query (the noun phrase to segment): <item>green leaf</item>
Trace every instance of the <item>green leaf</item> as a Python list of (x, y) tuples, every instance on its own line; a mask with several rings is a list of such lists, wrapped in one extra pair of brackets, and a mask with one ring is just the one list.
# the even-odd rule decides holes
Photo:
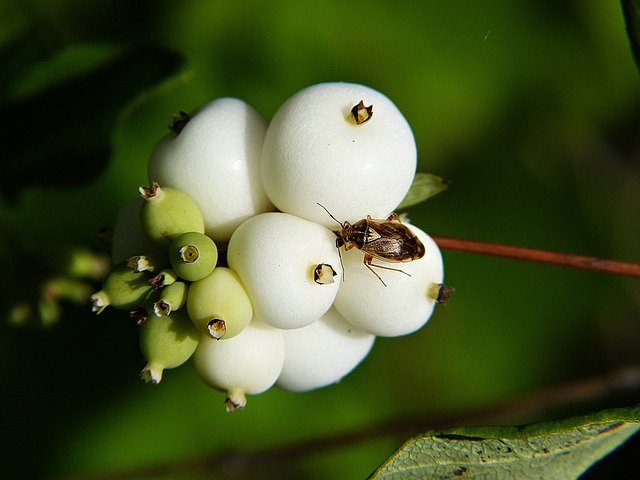
[(632, 52), (637, 66), (640, 70), (640, 0), (622, 0), (622, 7), (625, 20), (626, 28), (630, 43)]
[(381, 466), (370, 478), (378, 480), (397, 479), (448, 478), (485, 479), (557, 478), (568, 479), (577, 478), (593, 464), (619, 446), (640, 429), (640, 407), (606, 410), (595, 414), (558, 421), (536, 423), (521, 427), (500, 426), (494, 427), (466, 427), (426, 432), (408, 441)]
[(449, 182), (440, 177), (431, 174), (421, 173), (417, 173), (414, 179), (409, 191), (401, 203), (397, 208), (399, 210), (418, 204), (432, 197), (448, 188)]

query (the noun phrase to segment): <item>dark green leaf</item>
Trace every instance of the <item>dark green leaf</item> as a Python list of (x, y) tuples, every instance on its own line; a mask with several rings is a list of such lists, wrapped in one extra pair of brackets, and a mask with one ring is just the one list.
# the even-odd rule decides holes
[(96, 177), (102, 171), (110, 155), (111, 130), (117, 115), (125, 104), (146, 89), (177, 72), (182, 64), (182, 56), (162, 48), (140, 47), (123, 52), (101, 45), (73, 46), (48, 59), (47, 64), (34, 63), (22, 76), (23, 82), (12, 90), (10, 98), (0, 105), (0, 115), (3, 120), (0, 140), (4, 148), (0, 163), (0, 193), (10, 198), (27, 185), (76, 185)]
[(622, 7), (625, 20), (626, 28), (630, 43), (632, 52), (637, 66), (640, 70), (640, 0), (622, 0)]
[(447, 181), (440, 177), (431, 174), (421, 173), (417, 173), (414, 179), (409, 191), (397, 209), (401, 210), (420, 203), (441, 192), (447, 189), (449, 184)]
[(577, 478), (593, 464), (619, 446), (640, 429), (640, 408), (624, 408), (603, 411), (595, 414), (558, 421), (536, 423), (522, 427), (499, 426), (457, 428), (427, 432), (408, 441), (377, 470), (370, 478), (378, 480), (395, 479), (449, 478), (484, 479), (488, 478), (513, 479), (529, 478), (568, 479)]

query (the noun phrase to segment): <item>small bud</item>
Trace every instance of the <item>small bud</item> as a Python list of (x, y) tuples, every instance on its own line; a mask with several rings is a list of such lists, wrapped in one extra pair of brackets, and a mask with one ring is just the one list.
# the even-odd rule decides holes
[(140, 272), (147, 271), (153, 273), (160, 271), (167, 264), (166, 260), (162, 259), (157, 256), (151, 255), (141, 255), (130, 257), (127, 261), (127, 265), (131, 268), (136, 272)]
[(153, 286), (154, 290), (159, 290), (163, 288), (173, 284), (178, 280), (178, 277), (173, 270), (169, 269), (163, 269), (154, 277), (149, 280), (149, 283)]
[(224, 320), (217, 318), (213, 318), (207, 325), (207, 330), (209, 335), (213, 338), (217, 340), (221, 339), (225, 335), (226, 331), (226, 324)]
[(363, 100), (362, 100), (351, 109), (351, 115), (354, 122), (358, 125), (364, 124), (372, 118), (373, 114), (373, 105), (365, 106)]
[(314, 268), (313, 272), (313, 276), (314, 282), (321, 285), (334, 283), (334, 278), (337, 274), (331, 265), (327, 264), (319, 264)]
[(134, 319), (135, 319), (137, 324), (140, 325), (146, 321), (148, 317), (149, 313), (147, 308), (142, 306), (134, 309), (129, 312), (130, 317)]
[(455, 290), (454, 288), (444, 284), (433, 283), (430, 287), (428, 291), (428, 296), (435, 301), (440, 304), (444, 303), (450, 298), (450, 294)]
[(187, 284), (181, 281), (177, 281), (162, 289), (161, 295), (159, 300), (153, 304), (154, 313), (157, 316), (169, 315), (173, 311), (177, 310), (183, 307), (186, 302), (188, 289)]
[(160, 317), (161, 316), (165, 316), (170, 314), (172, 310), (170, 304), (169, 304), (163, 300), (159, 300), (153, 304), (153, 307), (155, 315)]
[(189, 121), (191, 119), (190, 115), (183, 111), (181, 111), (176, 115), (174, 116), (171, 125), (167, 128), (169, 128), (171, 132), (175, 133), (176, 135), (180, 133)]
[(233, 413), (240, 409), (245, 409), (247, 401), (245, 394), (242, 390), (238, 389), (232, 389), (227, 392), (227, 396), (224, 403), (225, 408), (228, 413)]

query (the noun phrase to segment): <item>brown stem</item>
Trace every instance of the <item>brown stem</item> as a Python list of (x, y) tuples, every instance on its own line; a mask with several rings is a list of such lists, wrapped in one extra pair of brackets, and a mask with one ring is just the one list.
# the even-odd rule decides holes
[(431, 235), (441, 249), (457, 250), (525, 260), (552, 264), (629, 276), (640, 277), (640, 264), (573, 254), (536, 249), (516, 246), (512, 246), (496, 243), (479, 241), (446, 236)]

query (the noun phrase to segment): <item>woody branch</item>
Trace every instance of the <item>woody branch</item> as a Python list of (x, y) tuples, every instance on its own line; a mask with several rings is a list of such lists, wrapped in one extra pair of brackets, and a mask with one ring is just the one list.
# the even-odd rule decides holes
[(465, 239), (447, 236), (433, 235), (431, 236), (441, 249), (456, 250), (518, 259), (558, 265), (595, 271), (636, 277), (640, 277), (640, 263), (635, 263), (552, 251), (516, 246), (512, 246), (496, 243)]

